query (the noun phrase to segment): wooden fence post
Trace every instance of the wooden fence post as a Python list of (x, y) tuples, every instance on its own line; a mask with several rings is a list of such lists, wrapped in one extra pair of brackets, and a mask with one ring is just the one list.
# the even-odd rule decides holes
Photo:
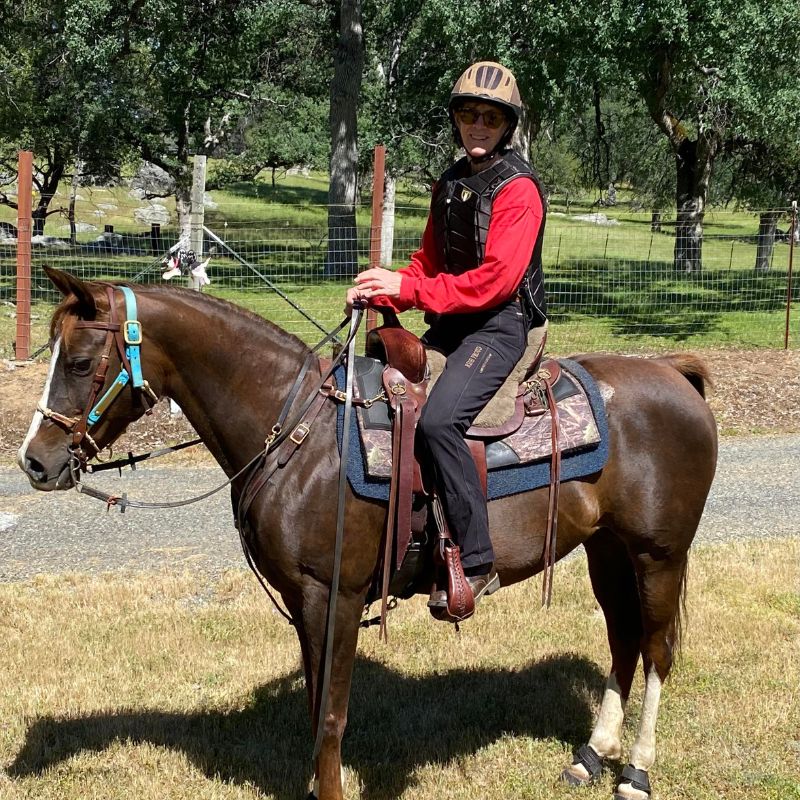
[[(201, 261), (203, 256), (204, 218), (204, 201), (206, 178), (206, 165), (207, 157), (203, 155), (195, 155), (191, 196), (190, 225), (190, 249), (194, 251), (197, 260)], [(200, 292), (202, 287), (200, 279), (189, 274), (189, 287)]]
[(798, 224), (797, 201), (792, 201), (792, 210), (791, 212), (792, 220), (790, 232), (787, 284), (786, 321), (785, 325), (784, 350), (788, 349), (789, 339), (790, 317), (792, 294), (792, 280), (793, 260), (794, 244), (798, 229)]
[[(385, 155), (386, 149), (384, 145), (380, 144), (374, 147), (374, 160), (372, 198), (372, 213), (370, 235), (370, 245), (369, 264), (370, 268), (379, 267), (381, 263), (381, 238), (383, 218), (385, 171)], [(377, 312), (373, 309), (368, 309), (366, 319), (366, 331), (368, 332), (377, 326)]]
[(32, 174), (33, 154), (29, 151), (20, 151), (18, 157), (18, 184), (16, 284), (16, 327), (15, 358), (20, 361), (29, 359), (30, 349), (31, 311), (31, 241), (32, 219)]

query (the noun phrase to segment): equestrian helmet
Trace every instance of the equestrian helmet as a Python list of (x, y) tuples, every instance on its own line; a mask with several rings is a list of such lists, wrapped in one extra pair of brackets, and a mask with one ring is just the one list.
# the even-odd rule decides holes
[(448, 105), (448, 111), (457, 143), (462, 144), (455, 119), (454, 110), (468, 100), (487, 102), (501, 107), (509, 119), (509, 127), (500, 145), (506, 145), (510, 140), (519, 120), (522, 104), (515, 77), (509, 69), (496, 62), (483, 61), (471, 65), (459, 78), (453, 87)]

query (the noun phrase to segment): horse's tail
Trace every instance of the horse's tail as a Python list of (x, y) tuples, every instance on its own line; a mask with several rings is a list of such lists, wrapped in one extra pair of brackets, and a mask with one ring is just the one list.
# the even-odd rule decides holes
[(687, 595), (688, 573), (688, 558), (684, 562), (680, 577), (679, 600), (675, 616), (675, 637), (673, 645), (673, 655), (677, 658), (681, 658), (684, 635), (684, 625), (687, 615)]
[(706, 385), (713, 386), (709, 369), (705, 362), (695, 355), (690, 353), (675, 353), (662, 356), (658, 359), (679, 371), (687, 379), (704, 399), (706, 395), (705, 390)]

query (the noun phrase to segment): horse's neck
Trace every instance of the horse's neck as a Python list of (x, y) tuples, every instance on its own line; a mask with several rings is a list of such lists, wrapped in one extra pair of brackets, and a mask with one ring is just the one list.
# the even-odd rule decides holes
[(285, 396), (301, 368), (306, 351), (296, 338), (260, 319), (240, 312), (233, 307), (181, 295), (170, 296), (167, 310), (157, 314), (152, 323), (156, 340), (162, 350), (166, 363), (162, 393), (175, 400), (214, 456), (229, 474), (238, 470), (263, 448), (265, 438), (278, 418)]

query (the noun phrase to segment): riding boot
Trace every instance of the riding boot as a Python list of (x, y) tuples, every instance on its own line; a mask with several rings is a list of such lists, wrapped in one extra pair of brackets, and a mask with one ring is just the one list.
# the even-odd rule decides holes
[(464, 621), (473, 615), (477, 601), (485, 594), (491, 594), (500, 587), (499, 579), (491, 564), (481, 568), (471, 568), (467, 577), (461, 562), (460, 550), (451, 537), (438, 499), (435, 495), (432, 503), (434, 516), (438, 530), (438, 542), (435, 552), (435, 560), (440, 567), (428, 601), (428, 607), (435, 618), (443, 621), (456, 622)]

